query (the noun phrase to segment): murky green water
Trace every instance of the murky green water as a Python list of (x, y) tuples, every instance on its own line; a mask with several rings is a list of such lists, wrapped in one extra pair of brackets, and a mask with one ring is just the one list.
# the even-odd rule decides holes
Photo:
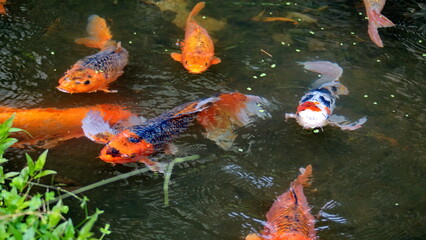
[[(383, 13), (397, 24), (396, 28), (379, 29), (385, 48), (378, 48), (369, 39), (362, 1), (325, 0), (317, 1), (273, 1), (208, 1), (202, 15), (228, 20), (225, 29), (210, 33), (216, 40), (216, 52), (223, 62), (201, 75), (191, 75), (169, 56), (170, 51), (178, 51), (175, 42), (185, 34), (172, 23), (174, 13), (161, 11), (154, 6), (137, 1), (51, 1), (12, 1), (6, 6), (10, 15), (0, 18), (0, 104), (16, 107), (74, 107), (105, 103), (114, 103), (129, 107), (134, 112), (149, 118), (188, 101), (234, 90), (262, 96), (275, 102), (277, 107), (271, 110), (273, 117), (239, 130), (239, 137), (231, 150), (225, 151), (203, 137), (199, 126), (193, 126), (174, 142), (180, 148), (179, 156), (201, 154), (200, 160), (181, 165), (174, 170), (170, 194), (171, 206), (165, 207), (163, 201), (163, 176), (150, 173), (95, 189), (87, 193), (92, 205), (105, 210), (99, 224), (111, 223), (113, 232), (109, 239), (242, 239), (250, 232), (260, 231), (267, 212), (276, 196), (287, 190), (290, 182), (297, 176), (298, 168), (312, 163), (314, 176), (312, 187), (304, 190), (314, 215), (326, 205), (316, 223), (317, 235), (322, 239), (426, 239), (425, 127), (426, 27), (426, 9), (419, 1), (388, 1)], [(121, 41), (130, 53), (130, 61), (123, 76), (111, 86), (119, 93), (66, 94), (56, 90), (57, 82), (65, 70), (77, 60), (97, 51), (73, 43), (75, 38), (83, 36), (87, 18), (92, 13), (108, 18), (114, 38)], [(367, 115), (369, 120), (360, 130), (349, 132), (329, 127), (321, 134), (306, 133), (294, 121), (284, 122), (284, 112), (295, 112), (298, 101), (316, 75), (304, 71), (297, 61), (326, 60), (338, 63), (345, 70), (341, 79), (351, 93), (338, 99), (336, 113), (355, 119)], [(79, 187), (135, 169), (131, 167), (109, 165), (96, 158), (102, 146), (83, 138), (68, 141), (50, 150), (47, 168), (57, 170), (61, 178), (69, 179)], [(330, 7), (322, 11), (307, 13), (319, 22), (298, 25), (282, 22), (254, 22), (249, 19), (263, 10), (282, 17), (288, 11), (300, 12), (307, 8), (317, 8), (326, 5)], [(13, 149), (13, 161), (18, 165), (22, 151)], [(170, 161), (174, 157), (158, 154), (155, 159)], [(262, 53), (260, 49), (267, 51), (272, 57)], [(191, 7), (197, 2), (188, 0)]]

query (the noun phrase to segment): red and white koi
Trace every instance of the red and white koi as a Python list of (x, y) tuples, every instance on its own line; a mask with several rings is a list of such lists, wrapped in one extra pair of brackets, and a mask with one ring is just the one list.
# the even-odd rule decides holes
[(343, 72), (342, 68), (337, 64), (326, 61), (314, 61), (312, 62), (305, 62), (301, 63), (306, 70), (316, 72), (321, 74), (321, 78), (317, 79), (312, 85), (313, 89), (307, 92), (301, 99), (297, 108), (296, 114), (292, 113), (286, 113), (284, 118), (295, 118), (298, 123), (306, 129), (321, 128), (327, 125), (331, 125), (339, 127), (343, 130), (354, 130), (360, 128), (367, 120), (366, 116), (352, 123), (347, 123), (348, 121), (345, 117), (332, 114), (335, 108), (335, 102), (339, 95), (346, 95), (349, 93), (347, 89), (339, 80)]

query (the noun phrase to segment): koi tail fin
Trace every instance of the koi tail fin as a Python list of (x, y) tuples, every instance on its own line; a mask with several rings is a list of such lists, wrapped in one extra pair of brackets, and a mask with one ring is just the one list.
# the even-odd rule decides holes
[(205, 2), (200, 2), (196, 4), (190, 13), (187, 19), (187, 22), (191, 20), (193, 16), (194, 18), (205, 6)]
[(349, 93), (346, 87), (342, 84), (341, 84), (339, 80), (342, 75), (343, 70), (338, 64), (327, 61), (312, 61), (310, 62), (300, 62), (300, 64), (304, 65), (304, 69), (321, 74), (320, 75), (320, 78), (315, 81), (311, 86), (313, 88), (320, 88), (324, 87), (332, 91), (336, 95), (346, 95)]
[(237, 135), (234, 131), (237, 127), (242, 127), (254, 122), (255, 117), (264, 118), (270, 117), (269, 113), (262, 109), (262, 106), (269, 105), (269, 103), (266, 99), (256, 96), (243, 94), (235, 92), (235, 93), (220, 94), (210, 106), (198, 114), (197, 121), (205, 128), (206, 132), (205, 136), (215, 142), (225, 150), (229, 149), (232, 145)]
[(377, 46), (382, 47), (383, 47), (383, 44), (378, 32), (378, 28), (392, 27), (396, 25), (395, 24), (387, 18), (385, 16), (381, 15), (379, 11), (378, 11), (374, 9), (370, 11), (367, 14), (369, 18), (368, 31), (368, 33), (371, 39)]
[(93, 48), (97, 48), (101, 49), (105, 48), (105, 47), (110, 44), (115, 42), (111, 41), (112, 35), (109, 28), (106, 23), (105, 19), (100, 17), (96, 15), (93, 15), (88, 18), (88, 23), (86, 31), (87, 31), (88, 35), (88, 37), (81, 38), (74, 40), (78, 44), (82, 44), (88, 47)]
[(115, 130), (104, 120), (99, 111), (94, 111), (90, 110), (82, 121), (82, 128), (84, 133), (86, 137), (97, 143), (106, 144), (109, 140), (110, 139), (117, 134), (116, 130)]

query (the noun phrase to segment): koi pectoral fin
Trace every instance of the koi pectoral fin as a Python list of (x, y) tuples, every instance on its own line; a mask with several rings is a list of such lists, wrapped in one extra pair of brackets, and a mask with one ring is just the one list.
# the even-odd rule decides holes
[(85, 135), (87, 137), (90, 139), (95, 142), (104, 144), (108, 142), (110, 138), (114, 136), (116, 133), (110, 126), (107, 122), (105, 122), (99, 111), (89, 111), (86, 116), (82, 121), (82, 128)]
[(213, 65), (218, 64), (221, 62), (221, 59), (217, 57), (213, 57), (211, 64)]
[(286, 113), (285, 116), (285, 121), (286, 121), (291, 118), (296, 118), (296, 114), (292, 113)]
[(329, 124), (340, 128), (343, 130), (355, 130), (361, 127), (367, 121), (367, 117), (364, 117), (354, 122), (348, 123), (344, 123), (348, 121), (347, 120), (345, 117), (337, 115), (332, 115), (329, 120)]
[(182, 60), (182, 54), (178, 53), (171, 53), (171, 57), (176, 61), (181, 62)]
[(165, 169), (166, 169), (167, 165), (159, 162), (155, 162), (147, 158), (141, 158), (137, 160), (139, 161), (138, 162), (144, 163), (151, 171), (157, 172), (164, 173)]

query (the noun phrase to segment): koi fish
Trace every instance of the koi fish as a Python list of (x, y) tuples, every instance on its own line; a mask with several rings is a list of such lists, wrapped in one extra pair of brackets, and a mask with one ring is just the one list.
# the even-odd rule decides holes
[(60, 142), (67, 140), (84, 136), (81, 126), (81, 122), (89, 111), (98, 111), (103, 120), (114, 124), (134, 116), (131, 112), (117, 105), (102, 104), (88, 107), (69, 108), (65, 109), (48, 108), (22, 109), (0, 106), (0, 122), (4, 122), (14, 113), (16, 114), (13, 123), (14, 127), (21, 128), (30, 134), (22, 132), (11, 135), (19, 140), (13, 147), (23, 147), (30, 146), (44, 148), (50, 148), (55, 146)]
[(322, 74), (321, 78), (317, 79), (312, 85), (313, 89), (309, 91), (301, 98), (296, 114), (290, 113), (285, 113), (285, 118), (295, 118), (298, 123), (306, 129), (321, 128), (327, 125), (331, 125), (339, 127), (343, 130), (355, 130), (359, 128), (367, 121), (366, 116), (352, 123), (347, 123), (348, 121), (345, 117), (333, 114), (335, 107), (335, 102), (339, 95), (346, 95), (349, 93), (347, 89), (339, 80), (343, 72), (342, 68), (337, 64), (326, 61), (314, 61), (312, 62), (305, 62), (301, 63), (306, 70), (316, 72)]
[(300, 169), (301, 173), (290, 185), (290, 187), (288, 191), (278, 197), (266, 215), (267, 222), (261, 234), (250, 234), (244, 239), (249, 240), (313, 240), (317, 239), (315, 229), (314, 227), (315, 223), (314, 217), (311, 215), (307, 200), (303, 191), (303, 187), (309, 185), (308, 181), (312, 174), (312, 166), (308, 165), (306, 169), (302, 168)]
[[(90, 111), (82, 122), (82, 127), (85, 134), (90, 140), (107, 145), (101, 150), (100, 157), (103, 161), (114, 164), (119, 163), (142, 162), (155, 169), (156, 163), (148, 159), (149, 156), (163, 150), (171, 149), (171, 141), (188, 128), (195, 118), (206, 128), (208, 138), (217, 142), (226, 142), (228, 147), (235, 138), (235, 134), (231, 131), (238, 126), (244, 126), (254, 121), (254, 117), (265, 118), (270, 116), (266, 111), (259, 111), (261, 104), (268, 104), (267, 100), (257, 96), (247, 95), (235, 92), (223, 94), (205, 99), (186, 103), (147, 121), (127, 127), (119, 131), (115, 130), (100, 117), (99, 113), (94, 111)], [(212, 132), (214, 129), (220, 129), (216, 132)]]
[(0, 13), (1, 15), (5, 15), (6, 13), (6, 9), (4, 7), (5, 3), (6, 5), (6, 0), (0, 0)]
[(112, 36), (105, 20), (96, 15), (91, 15), (88, 20), (87, 32), (89, 36), (84, 38), (77, 39), (74, 41), (78, 44), (82, 44), (92, 48), (99, 48), (101, 51), (93, 55), (88, 56), (76, 62), (65, 74), (59, 81), (58, 90), (68, 93), (77, 93), (102, 91), (107, 92), (116, 92), (116, 91), (108, 89), (108, 85), (124, 73), (123, 68), (128, 64), (128, 51), (121, 46), (121, 42), (116, 43), (115, 41), (111, 40)]
[(378, 32), (378, 28), (392, 27), (396, 25), (395, 24), (387, 18), (385, 16), (381, 15), (381, 12), (385, 4), (386, 0), (363, 0), (365, 6), (369, 24), (368, 25), (368, 33), (371, 39), (377, 46), (382, 47), (383, 47), (383, 44)]
[(184, 40), (181, 44), (182, 48), (182, 53), (171, 53), (171, 57), (175, 60), (182, 63), (185, 68), (191, 73), (197, 74), (205, 71), (212, 65), (217, 64), (221, 62), (220, 58), (214, 57), (214, 44), (212, 40), (207, 31), (196, 22), (193, 18), (195, 16), (205, 7), (205, 2), (200, 2), (194, 6), (187, 19), (185, 31), (185, 36)]

